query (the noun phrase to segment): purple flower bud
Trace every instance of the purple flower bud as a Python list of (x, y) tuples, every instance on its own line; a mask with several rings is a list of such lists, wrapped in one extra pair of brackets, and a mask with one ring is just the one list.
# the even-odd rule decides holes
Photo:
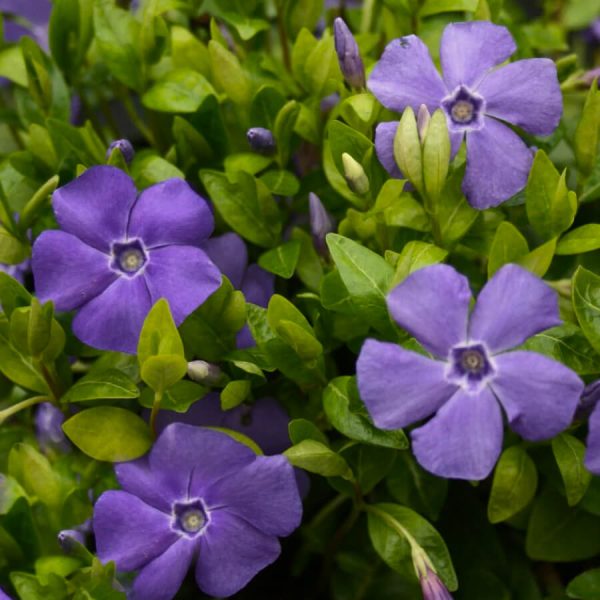
[(354, 37), (346, 24), (342, 18), (339, 17), (334, 20), (334, 36), (335, 46), (341, 70), (347, 83), (353, 88), (358, 89), (365, 87), (365, 72), (363, 63), (358, 46)]
[(254, 151), (262, 154), (269, 155), (275, 151), (276, 145), (273, 133), (268, 129), (260, 127), (253, 127), (248, 130), (246, 135), (250, 146)]
[(70, 445), (62, 430), (62, 424), (64, 420), (64, 415), (60, 409), (49, 403), (43, 403), (38, 406), (35, 416), (35, 425), (37, 438), (41, 449), (45, 452), (51, 450), (66, 452), (70, 451)]
[(128, 165), (132, 162), (135, 152), (133, 147), (129, 140), (125, 139), (120, 139), (112, 142), (109, 146), (106, 153), (106, 160), (108, 160), (113, 150), (116, 148), (121, 152), (125, 161)]
[(452, 600), (452, 596), (447, 589), (436, 573), (432, 571), (428, 566), (426, 572), (419, 577), (424, 600)]
[(196, 382), (208, 385), (216, 385), (223, 377), (222, 371), (218, 366), (202, 360), (196, 360), (188, 363), (188, 368), (187, 373), (189, 378)]
[(318, 252), (323, 256), (328, 256), (328, 251), (325, 241), (326, 235), (334, 229), (332, 220), (318, 196), (311, 192), (309, 195), (309, 202), (310, 224), (314, 245)]
[(426, 105), (422, 103), (418, 110), (417, 119), (417, 124), (418, 132), (421, 143), (424, 143), (425, 138), (427, 134), (428, 129), (431, 118), (431, 115)]
[(60, 531), (57, 536), (59, 544), (64, 552), (70, 554), (76, 546), (78, 544), (85, 545), (85, 537), (84, 533), (75, 529), (66, 529)]

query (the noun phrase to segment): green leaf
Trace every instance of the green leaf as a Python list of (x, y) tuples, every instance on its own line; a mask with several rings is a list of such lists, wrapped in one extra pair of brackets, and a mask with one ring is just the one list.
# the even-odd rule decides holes
[(152, 444), (152, 437), (148, 426), (140, 417), (125, 409), (114, 407), (101, 406), (87, 409), (76, 414), (63, 424), (63, 430), (72, 442), (82, 451), (96, 460), (114, 462), (119, 462), (133, 460), (145, 454)]
[(216, 94), (215, 90), (204, 76), (191, 69), (180, 69), (169, 72), (149, 89), (142, 97), (142, 102), (146, 107), (156, 111), (176, 113), (195, 113), (204, 101), (207, 96)]
[(448, 254), (448, 252), (432, 244), (419, 241), (409, 241), (403, 248), (401, 253), (395, 258), (395, 273), (390, 285), (390, 289), (394, 287), (413, 272), (430, 265), (437, 264), (444, 261)]
[(281, 222), (278, 208), (268, 188), (261, 182), (248, 173), (242, 172), (224, 174), (216, 171), (202, 170), (200, 174), (200, 178), (207, 189), (217, 211), (233, 230), (251, 242), (263, 247), (272, 247), (278, 242), (281, 229)]
[(184, 358), (184, 351), (183, 344), (174, 322), (170, 309), (168, 301), (162, 297), (154, 305), (146, 317), (140, 334), (137, 351), (138, 353), (138, 359), (141, 366), (151, 357), (159, 355), (177, 355)]
[(591, 558), (600, 552), (600, 518), (592, 515), (576, 507), (570, 508), (563, 497), (548, 488), (535, 500), (528, 526), (526, 541), (526, 550), (529, 557), (534, 560), (557, 562), (578, 561)]
[[(166, 410), (184, 413), (188, 411), (189, 407), (197, 401), (201, 400), (206, 394), (208, 389), (194, 382), (187, 380), (181, 380), (165, 391), (160, 404), (161, 410)], [(140, 404), (147, 408), (152, 408), (154, 404), (155, 396), (154, 392), (149, 388), (145, 388), (140, 397)]]
[(558, 243), (556, 250), (556, 255), (567, 255), (578, 254), (592, 251), (600, 248), (600, 224), (590, 223), (574, 229), (565, 234)]
[(178, 168), (170, 162), (150, 151), (143, 151), (136, 154), (131, 167), (131, 175), (135, 181), (136, 185), (139, 189), (143, 189), (157, 183), (173, 178), (185, 179), (184, 173)]
[(140, 373), (142, 380), (154, 390), (160, 393), (162, 393), (183, 378), (187, 372), (187, 363), (186, 358), (178, 354), (161, 354), (159, 355), (151, 356), (142, 363)]
[(535, 495), (538, 479), (537, 470), (535, 464), (524, 449), (519, 446), (512, 446), (503, 452), (496, 466), (488, 506), (488, 517), (491, 523), (498, 523), (506, 520), (519, 512), (529, 504)]
[(290, 100), (278, 112), (273, 125), (273, 133), (276, 141), (280, 167), (285, 166), (289, 159), (294, 131), (294, 128), (300, 112), (300, 104), (294, 100)]
[(277, 334), (299, 357), (303, 361), (310, 363), (315, 360), (323, 354), (323, 348), (321, 344), (312, 333), (307, 332), (305, 329), (294, 322), (285, 320), (281, 320), (276, 325), (275, 330)]
[(351, 473), (350, 468), (344, 459), (338, 454), (320, 442), (310, 439), (306, 439), (289, 448), (283, 453), (288, 459), (293, 466), (327, 477), (336, 476), (340, 476), (344, 478), (351, 478)]
[(370, 419), (366, 410), (359, 398), (354, 377), (345, 376), (332, 379), (323, 393), (323, 406), (328, 419), (335, 428), (350, 439), (378, 446), (399, 449), (404, 449), (408, 447), (408, 440), (402, 430), (384, 431), (375, 427)]
[(248, 105), (252, 98), (252, 84), (250, 79), (237, 58), (233, 53), (214, 40), (211, 40), (208, 45), (213, 80), (219, 89), (223, 90), (234, 103), (243, 106)]
[(31, 301), (31, 295), (23, 286), (12, 277), (6, 273), (0, 271), (0, 304), (4, 313), (10, 318), (12, 311), (16, 308), (29, 306)]
[(138, 388), (135, 383), (124, 373), (116, 369), (109, 369), (102, 371), (89, 373), (75, 383), (62, 398), (61, 401), (67, 403), (74, 403), (90, 401), (100, 399), (130, 399), (139, 397), (140, 393)]
[(516, 261), (520, 265), (533, 273), (539, 277), (543, 277), (549, 269), (553, 259), (556, 247), (557, 238), (554, 238), (539, 246)]
[(574, 141), (574, 147), (577, 164), (582, 173), (589, 176), (593, 171), (597, 156), (600, 130), (600, 92), (598, 92), (598, 86), (597, 81), (595, 78), (587, 95), (581, 116), (575, 132)]
[(464, 175), (464, 167), (454, 170), (447, 180), (443, 191), (436, 205), (437, 217), (440, 224), (441, 234), (444, 247), (454, 244), (464, 236), (474, 223), (480, 213), (469, 205), (462, 191), (462, 182)]
[(382, 257), (354, 241), (341, 235), (330, 233), (326, 239), (329, 250), (338, 269), (342, 280), (350, 293), (353, 301), (361, 310), (365, 319), (378, 329), (386, 329), (390, 321), (387, 310), (386, 297), (393, 275), (393, 269)]
[(244, 402), (249, 396), (251, 389), (251, 382), (248, 380), (235, 380), (229, 382), (222, 391), (220, 397), (221, 405), (221, 409), (225, 411), (235, 408)]
[(268, 85), (264, 85), (258, 91), (253, 98), (250, 110), (250, 118), (252, 123), (256, 126), (262, 127), (273, 130), (275, 126), (275, 120), (277, 115), (286, 102), (285, 96), (275, 87)]
[(298, 444), (305, 440), (309, 439), (314, 440), (328, 446), (329, 443), (325, 435), (313, 422), (301, 418), (290, 421), (288, 426), (289, 436), (292, 444)]
[(342, 74), (340, 70), (339, 61), (335, 50), (333, 37), (326, 32), (311, 50), (306, 58), (306, 62), (304, 66), (304, 80), (310, 93), (317, 98), (322, 98), (333, 92), (338, 88), (342, 81)]
[(291, 278), (296, 268), (300, 255), (301, 245), (300, 241), (292, 240), (283, 244), (264, 253), (259, 257), (258, 262), (259, 266), (268, 271), (283, 278), (287, 279)]
[(561, 474), (565, 488), (568, 506), (573, 506), (578, 504), (585, 494), (593, 476), (587, 470), (584, 465), (584, 457), (586, 449), (585, 445), (579, 440), (570, 434), (563, 433), (552, 439), (552, 450)]
[(319, 289), (321, 280), (323, 276), (323, 268), (321, 260), (314, 247), (312, 237), (302, 229), (295, 227), (292, 231), (290, 236), (292, 240), (296, 240), (300, 242), (300, 250), (298, 260), (296, 266), (296, 273), (300, 280), (311, 290), (317, 292)]
[(269, 301), (267, 312), (267, 319), (270, 326), (274, 331), (281, 321), (288, 321), (293, 322), (309, 334), (314, 334), (312, 327), (306, 318), (298, 308), (291, 302), (284, 297), (278, 294), (274, 294)]
[(569, 192), (566, 183), (566, 170), (560, 175), (551, 161), (543, 150), (539, 150), (536, 154), (525, 191), (526, 199), (526, 210), (529, 221), (538, 234), (545, 240), (551, 239), (569, 228), (573, 222), (577, 209), (577, 200), (573, 192)]
[(513, 224), (507, 221), (503, 221), (499, 226), (492, 242), (488, 262), (488, 278), (491, 278), (499, 268), (509, 263), (515, 263), (523, 256), (529, 252), (528, 244), (525, 238)]
[(573, 277), (572, 284), (572, 297), (574, 310), (582, 330), (586, 337), (597, 352), (600, 352), (600, 277), (580, 266)]
[(287, 196), (292, 196), (298, 193), (300, 186), (299, 180), (291, 172), (284, 170), (270, 170), (260, 176), (260, 179), (274, 195)]
[(573, 579), (568, 585), (566, 590), (568, 598), (573, 598), (579, 600), (597, 600), (600, 596), (600, 568), (596, 568), (584, 572)]
[(416, 118), (413, 109), (408, 106), (404, 111), (400, 120), (399, 125), (394, 138), (394, 144), (393, 149), (395, 161), (400, 169), (422, 195), (424, 191), (423, 162), (423, 156), (420, 137), (418, 131)]
[(448, 12), (461, 12), (463, 11), (474, 12), (479, 4), (479, 0), (426, 0), (419, 12), (419, 16), (423, 17)]
[(386, 503), (370, 505), (368, 512), (368, 523), (369, 535), (375, 549), (387, 565), (401, 573), (411, 572), (414, 576), (410, 546), (406, 539), (404, 531), (408, 532), (424, 550), (435, 567), (440, 577), (450, 591), (456, 591), (458, 584), (456, 576), (448, 550), (441, 536), (432, 525), (411, 509), (396, 504)]

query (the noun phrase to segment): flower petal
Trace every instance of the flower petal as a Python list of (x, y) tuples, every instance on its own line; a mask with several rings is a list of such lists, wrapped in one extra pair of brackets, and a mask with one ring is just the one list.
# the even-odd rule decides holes
[(548, 439), (556, 435), (568, 427), (573, 419), (584, 385), (580, 378), (570, 369), (558, 362), (535, 352), (523, 351), (515, 351), (495, 356), (497, 376), (490, 384), (507, 414), (510, 427), (525, 439), (535, 441)]
[(138, 276), (130, 279), (122, 276), (115, 281), (102, 293), (81, 307), (73, 321), (73, 331), (79, 339), (90, 346), (104, 350), (120, 351), (135, 354), (137, 347), (137, 343), (143, 322), (151, 307), (151, 299), (143, 276)]
[(36, 240), (33, 247), (32, 264), (36, 294), (41, 302), (52, 300), (57, 311), (72, 310), (84, 304), (104, 291), (119, 276), (109, 267), (109, 256), (86, 244), (73, 235), (57, 230), (49, 230), (43, 232)]
[(87, 244), (103, 252), (110, 253), (112, 242), (124, 240), (131, 207), (135, 201), (137, 192), (133, 180), (120, 169), (110, 166), (95, 166), (88, 169), (80, 176), (66, 185), (57, 189), (52, 195), (52, 204), (57, 221), (63, 230), (74, 235)]
[(516, 61), (489, 73), (477, 91), (486, 99), (486, 114), (511, 123), (534, 135), (550, 135), (559, 124), (563, 108), (562, 97), (555, 64), (552, 60), (543, 58)]
[(399, 121), (393, 121), (391, 122), (384, 122), (377, 125), (375, 132), (375, 148), (377, 156), (380, 162), (389, 174), (395, 178), (402, 179), (403, 175), (396, 162), (394, 155), (394, 141)]
[(206, 253), (210, 259), (229, 280), (235, 289), (240, 289), (247, 266), (248, 260), (247, 249), (246, 245), (240, 236), (232, 232), (228, 232), (220, 236), (214, 237), (207, 240), (202, 244), (202, 248)]
[(483, 209), (495, 206), (507, 200), (525, 187), (534, 155), (517, 134), (493, 118), (485, 117), (483, 129), (467, 133), (467, 166), (462, 188), (469, 202), (474, 208)]
[(479, 295), (470, 320), (469, 331), (469, 340), (483, 342), (492, 354), (512, 348), (521, 344), (530, 337), (539, 332), (560, 324), (557, 294), (538, 277), (518, 265), (508, 264), (499, 269), (483, 288)]
[(171, 516), (149, 506), (135, 496), (124, 491), (110, 490), (101, 495), (94, 508), (93, 525), (98, 556), (102, 562), (115, 561), (118, 571), (135, 570), (146, 564), (167, 549), (179, 537), (170, 527)]
[(266, 271), (256, 264), (251, 264), (246, 271), (240, 288), (244, 295), (247, 301), (262, 307), (267, 307), (269, 301), (274, 292), (274, 275)]
[(396, 344), (367, 339), (361, 349), (357, 362), (357, 382), (360, 395), (377, 427), (384, 429), (396, 429), (408, 426), (434, 413), (453, 395), (457, 388), (446, 380), (445, 375), (446, 364), (404, 349)]
[(205, 199), (200, 196), (184, 181), (180, 179), (169, 179), (148, 188), (142, 192), (132, 210), (128, 230), (128, 238), (141, 238), (147, 248), (151, 248), (168, 244), (178, 244), (198, 246), (210, 235), (214, 228), (214, 219), (210, 208)]
[(441, 99), (447, 95), (447, 90), (432, 60), (427, 46), (415, 35), (410, 35), (399, 39), (394, 40), (387, 45), (381, 58), (373, 70), (367, 85), (369, 89), (386, 108), (401, 113), (407, 106), (411, 106), (416, 113), (421, 104), (426, 104), (431, 113), (439, 107)]
[(256, 456), (250, 448), (234, 440), (228, 435), (222, 432), (180, 423), (173, 423), (165, 428), (155, 443), (149, 455), (150, 468), (158, 476), (174, 499), (184, 499), (190, 497), (202, 497), (206, 489), (220, 478), (229, 476), (255, 460)]
[(129, 600), (170, 600), (175, 597), (191, 565), (198, 544), (197, 540), (181, 537), (162, 554), (146, 565), (140, 572), (134, 581)]
[(279, 536), (286, 536), (293, 532), (300, 524), (302, 515), (302, 507), (293, 468), (283, 455), (275, 456), (257, 456), (254, 461), (226, 478), (222, 478), (209, 488), (204, 497), (209, 511), (213, 506), (244, 519), (254, 527), (267, 534)]
[(516, 50), (516, 43), (507, 28), (484, 21), (450, 23), (444, 30), (440, 47), (440, 57), (445, 82), (450, 92), (461, 84), (473, 89), (477, 88), (477, 84), (485, 73), (491, 68), (507, 60)]
[(493, 468), (501, 451), (503, 434), (502, 414), (497, 401), (489, 387), (484, 387), (477, 393), (473, 394), (461, 389), (447, 402), (427, 424), (415, 430), (411, 434), (415, 456), (420, 464), (430, 472), (441, 477), (471, 480), (481, 480), (487, 477)]
[(263, 533), (242, 519), (224, 510), (215, 510), (210, 515), (210, 523), (200, 540), (199, 558), (196, 568), (196, 580), (202, 591), (211, 596), (218, 597), (228, 597), (240, 590), (260, 571), (277, 559), (281, 550), (278, 539), (274, 536)]
[(387, 299), (388, 310), (396, 323), (409, 332), (429, 351), (441, 358), (447, 358), (451, 346), (466, 341), (468, 312), (471, 294), (467, 278), (448, 265), (433, 265), (414, 272), (392, 290)]
[(176, 325), (181, 324), (185, 318), (207, 299), (221, 284), (221, 273), (208, 257), (204, 251), (194, 246), (182, 246), (172, 245), (154, 249), (149, 252), (149, 259), (144, 275), (151, 298), (153, 304), (161, 298), (167, 298)]
[(596, 406), (589, 418), (588, 427), (587, 448), (584, 461), (587, 469), (596, 475), (600, 475), (600, 405), (596, 405)]

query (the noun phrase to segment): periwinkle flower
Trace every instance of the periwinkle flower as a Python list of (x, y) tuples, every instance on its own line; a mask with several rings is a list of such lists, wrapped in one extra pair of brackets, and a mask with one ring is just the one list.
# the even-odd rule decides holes
[(335, 47), (341, 71), (346, 81), (352, 88), (359, 89), (364, 88), (365, 84), (365, 71), (364, 66), (356, 40), (345, 22), (342, 18), (338, 17), (334, 20), (334, 39)]
[(221, 273), (200, 247), (213, 230), (214, 220), (208, 204), (184, 180), (172, 179), (151, 186), (138, 195), (132, 179), (119, 169), (111, 166), (97, 166), (89, 169), (75, 180), (54, 192), (52, 199), (54, 212), (61, 229), (44, 231), (34, 243), (32, 261), (36, 292), (42, 302), (52, 299), (58, 311), (78, 310), (71, 327), (79, 339), (96, 348), (134, 353), (143, 322), (153, 304), (162, 297), (168, 300), (175, 323), (179, 324), (220, 286)]
[(195, 576), (200, 589), (209, 596), (226, 597), (238, 592), (261, 570), (276, 560), (281, 551), (278, 537), (288, 536), (300, 524), (302, 509), (292, 467), (284, 456), (256, 456), (252, 450), (222, 432), (175, 423), (162, 432), (147, 457), (115, 466), (116, 476), (124, 490), (104, 492), (95, 505), (93, 521), (98, 557), (104, 562), (115, 561), (118, 571), (139, 571), (129, 597), (133, 600), (168, 600), (174, 597), (191, 565), (195, 561)]
[[(274, 276), (260, 267), (256, 264), (248, 264), (248, 252), (245, 242), (237, 234), (229, 232), (206, 241), (202, 246), (208, 256), (212, 261), (230, 281), (234, 288), (242, 291), (247, 302), (266, 307), (274, 291)], [(241, 349), (255, 346), (255, 342), (247, 325), (237, 334), (237, 347)]]
[(419, 577), (424, 600), (452, 600), (452, 596), (449, 592), (446, 587), (435, 572), (428, 568), (424, 574)]
[(248, 130), (246, 135), (250, 146), (253, 150), (261, 154), (267, 155), (274, 154), (276, 147), (276, 142), (273, 133), (268, 129), (261, 127), (253, 127)]
[(0, 600), (11, 600), (10, 596), (9, 596), (4, 592), (2, 588), (0, 588)]
[[(0, 0), (0, 11), (12, 18), (4, 19), (4, 34), (6, 42), (18, 42), (21, 37), (26, 36), (32, 37), (40, 46), (46, 50), (48, 49), (48, 24), (52, 8), (51, 0)], [(15, 17), (22, 20), (15, 20)]]
[(469, 316), (471, 294), (467, 278), (446, 265), (434, 265), (414, 272), (388, 294), (388, 308), (393, 319), (413, 336), (433, 358), (407, 350), (396, 344), (367, 339), (360, 352), (357, 364), (357, 380), (360, 394), (376, 425), (383, 429), (403, 428), (434, 415), (428, 422), (412, 431), (413, 450), (418, 461), (425, 469), (441, 477), (475, 480), (484, 479), (490, 473), (501, 451), (503, 435), (502, 407), (513, 430), (527, 440), (536, 441), (551, 438), (565, 429), (572, 421), (584, 384), (574, 372), (560, 363), (535, 352), (513, 349), (533, 335), (560, 323), (557, 296), (543, 281), (519, 266), (510, 264), (501, 268), (483, 288)]
[(108, 160), (113, 150), (116, 148), (120, 151), (126, 164), (130, 164), (134, 158), (135, 152), (133, 146), (129, 140), (125, 139), (118, 139), (111, 142), (107, 149), (106, 155), (106, 159)]
[(584, 462), (587, 469), (596, 475), (600, 475), (600, 379), (588, 384), (584, 390), (578, 410), (578, 417), (583, 418), (589, 414), (587, 445), (587, 449)]
[(51, 403), (46, 402), (39, 405), (36, 410), (34, 419), (36, 431), (36, 436), (41, 449), (45, 452), (49, 450), (57, 450), (61, 452), (67, 452), (72, 448), (62, 429), (62, 425), (65, 419), (65, 416), (62, 411)]
[(320, 199), (317, 195), (311, 192), (309, 195), (309, 212), (311, 233), (315, 247), (322, 256), (328, 256), (328, 251), (325, 239), (327, 234), (334, 230), (333, 222), (331, 218)]
[[(449, 24), (443, 31), (440, 50), (443, 79), (437, 71), (426, 46), (418, 37), (411, 35), (393, 41), (387, 46), (381, 59), (372, 71), (368, 84), (370, 90), (386, 108), (400, 113), (410, 105), (416, 113), (421, 104), (425, 104), (431, 113), (440, 108), (445, 111), (453, 153), (457, 152), (465, 137), (468, 161), (462, 190), (473, 207), (483, 209), (500, 204), (518, 192), (525, 186), (533, 158), (532, 154), (520, 137), (502, 122), (513, 124), (534, 135), (549, 135), (556, 129), (562, 113), (562, 98), (555, 64), (550, 59), (538, 58), (522, 60), (500, 67), (516, 50), (514, 39), (505, 27), (482, 21)], [(385, 122), (377, 126), (375, 141), (378, 158), (391, 174), (394, 170), (393, 141), (399, 122)]]

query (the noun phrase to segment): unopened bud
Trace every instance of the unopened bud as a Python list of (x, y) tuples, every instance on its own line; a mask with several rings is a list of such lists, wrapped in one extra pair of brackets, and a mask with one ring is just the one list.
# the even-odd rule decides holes
[(255, 151), (261, 154), (268, 155), (273, 154), (276, 148), (275, 140), (272, 132), (268, 129), (260, 127), (249, 128), (246, 134), (250, 147)]
[(334, 228), (332, 220), (318, 196), (311, 192), (309, 195), (309, 210), (311, 231), (315, 247), (322, 256), (328, 256), (328, 251), (325, 239), (327, 234), (333, 231)]
[(425, 572), (419, 574), (419, 578), (424, 600), (452, 600), (452, 596), (444, 584), (433, 570), (428, 567)]
[(367, 176), (361, 164), (350, 155), (347, 153), (342, 153), (342, 159), (345, 177), (348, 184), (352, 191), (359, 195), (364, 195), (368, 193), (370, 189), (370, 184)]
[(57, 536), (59, 544), (65, 553), (70, 554), (76, 549), (79, 544), (85, 546), (85, 534), (75, 529), (66, 529), (60, 531)]
[(365, 71), (363, 63), (357, 43), (353, 35), (342, 18), (339, 17), (334, 20), (334, 38), (336, 53), (337, 53), (340, 67), (346, 81), (352, 88), (360, 89), (365, 87)]
[(196, 360), (188, 363), (187, 374), (189, 378), (198, 383), (201, 383), (207, 385), (213, 385), (219, 383), (222, 379), (223, 375), (222, 371), (218, 366), (202, 360)]
[(423, 177), (423, 167), (422, 148), (416, 120), (412, 107), (407, 107), (402, 114), (394, 140), (394, 158), (400, 170), (421, 194), (424, 188)]
[(431, 118), (430, 112), (425, 104), (421, 104), (418, 111), (417, 118), (417, 124), (418, 132), (421, 143), (423, 143), (427, 134)]
[(62, 429), (62, 425), (65, 419), (65, 416), (62, 411), (51, 403), (41, 403), (36, 410), (34, 420), (37, 440), (42, 451), (46, 452), (50, 450), (62, 452), (67, 452), (72, 448)]
[(118, 149), (121, 153), (126, 164), (130, 164), (134, 157), (135, 152), (133, 147), (129, 140), (125, 139), (120, 139), (112, 142), (109, 146), (106, 153), (106, 160), (109, 160), (113, 150)]

